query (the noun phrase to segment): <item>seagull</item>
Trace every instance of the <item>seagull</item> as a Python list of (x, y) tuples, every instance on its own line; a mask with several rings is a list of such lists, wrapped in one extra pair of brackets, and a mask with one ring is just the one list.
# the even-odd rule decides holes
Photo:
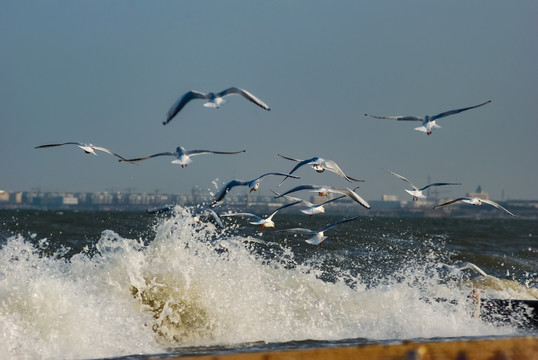
[(274, 211), (266, 218), (262, 218), (254, 214), (250, 213), (224, 213), (219, 215), (222, 217), (239, 216), (252, 218), (250, 219), (254, 220), (249, 223), (255, 225), (260, 225), (259, 231), (269, 227), (275, 228), (275, 225), (272, 219), (277, 212), (282, 209), (297, 204), (295, 203), (290, 203), (282, 206), (278, 208)]
[(514, 214), (503, 207), (497, 203), (493, 201), (484, 199), (481, 199), (477, 197), (461, 197), (438, 205), (433, 208), (434, 209), (454, 203), (460, 201), (473, 205), (477, 206), (481, 206), (484, 204), (488, 204), (493, 206), (504, 211), (510, 215), (514, 217), (518, 216)]
[(285, 231), (298, 234), (312, 235), (314, 236), (304, 241), (310, 244), (315, 245), (320, 245), (328, 237), (324, 235), (324, 232), (337, 225), (357, 219), (359, 216), (349, 218), (338, 221), (327, 226), (320, 230), (316, 231), (304, 228), (294, 228), (282, 230), (280, 231)]
[[(285, 195), (281, 197), (294, 202), (289, 204), (291, 205), (299, 204), (303, 204), (308, 207), (305, 209), (300, 209), (301, 212), (310, 216), (311, 218), (315, 214), (321, 213), (325, 214), (325, 210), (324, 205), (342, 199), (347, 195), (342, 195), (338, 197), (328, 200), (320, 204), (315, 204), (305, 200), (295, 197)], [(278, 192), (272, 191), (277, 197), (281, 196)]]
[(94, 144), (75, 142), (64, 142), (66, 143), (49, 144), (37, 146), (34, 148), (40, 148), (55, 147), (65, 145), (76, 145), (82, 149), (86, 154), (92, 154), (97, 156), (97, 154), (94, 150), (99, 150), (115, 156), (120, 158), (120, 162), (121, 161), (131, 162), (118, 154), (115, 153), (106, 148), (93, 145)]
[(406, 178), (396, 173), (389, 170), (385, 170), (400, 179), (410, 184), (413, 188), (413, 190), (403, 189), (413, 197), (413, 201), (417, 201), (419, 197), (420, 198), (426, 198), (426, 196), (421, 192), (424, 190), (430, 187), (434, 186), (455, 185), (461, 185), (461, 183), (448, 183), (444, 182), (440, 183), (433, 183), (425, 186), (419, 189), (410, 181)]
[(489, 276), (488, 275), (488, 274), (476, 265), (472, 263), (468, 262), (464, 262), (458, 265), (454, 265), (453, 268), (454, 270), (461, 271), (467, 269), (473, 270), (485, 277)]
[(259, 188), (260, 182), (264, 177), (269, 175), (282, 176), (289, 176), (298, 179), (299, 177), (293, 175), (275, 172), (269, 172), (271, 173), (266, 173), (254, 179), (247, 181), (235, 179), (229, 182), (221, 188), (214, 198), (213, 202), (211, 206), (214, 206), (223, 199), (228, 192), (234, 187), (239, 186), (248, 186), (250, 190), (249, 192), (255, 191)]
[(204, 154), (237, 154), (242, 153), (247, 151), (245, 150), (238, 151), (232, 152), (226, 152), (206, 150), (193, 150), (187, 151), (183, 146), (178, 146), (175, 152), (166, 152), (154, 154), (146, 157), (131, 159), (123, 159), (118, 161), (126, 161), (133, 162), (150, 159), (151, 158), (161, 156), (172, 156), (177, 158), (171, 162), (174, 164), (179, 164), (182, 168), (185, 167), (192, 162), (191, 156), (199, 155)]
[[(314, 157), (305, 160), (297, 159), (278, 154), (282, 158), (293, 161), (298, 162), (298, 164), (291, 170), (290, 174), (294, 173), (296, 170), (304, 165), (310, 165), (316, 172), (321, 173), (327, 170), (335, 173), (339, 175), (349, 182), (353, 181), (360, 182), (364, 182), (364, 180), (355, 179), (346, 175), (334, 161), (330, 160), (326, 160), (322, 158), (318, 157)], [(284, 178), (278, 186), (279, 186), (288, 178)]]
[(168, 124), (179, 112), (187, 103), (194, 99), (205, 99), (209, 101), (203, 105), (206, 107), (215, 108), (221, 108), (219, 107), (227, 101), (223, 97), (236, 94), (241, 95), (250, 101), (264, 109), (270, 111), (270, 107), (261, 100), (249, 92), (245, 90), (235, 87), (231, 87), (218, 93), (204, 93), (194, 90), (188, 91), (171, 106), (168, 112), (167, 117), (163, 124), (164, 125)]
[(342, 188), (335, 188), (326, 186), (308, 185), (300, 185), (285, 192), (275, 197), (276, 198), (282, 197), (286, 195), (297, 191), (304, 190), (309, 190), (314, 192), (318, 192), (318, 196), (328, 196), (328, 193), (335, 193), (347, 196), (364, 207), (370, 210), (371, 206), (354, 191), (346, 187)]
[(485, 105), (491, 102), (490, 100), (483, 103), (473, 106), (452, 110), (448, 111), (432, 116), (426, 115), (425, 117), (407, 116), (393, 116), (385, 117), (366, 114), (364, 115), (379, 119), (385, 119), (403, 121), (421, 121), (423, 125), (414, 129), (419, 131), (424, 132), (428, 135), (431, 135), (434, 128), (438, 128), (442, 127), (436, 124), (436, 120), (444, 117), (460, 113), (461, 112), (475, 108)]

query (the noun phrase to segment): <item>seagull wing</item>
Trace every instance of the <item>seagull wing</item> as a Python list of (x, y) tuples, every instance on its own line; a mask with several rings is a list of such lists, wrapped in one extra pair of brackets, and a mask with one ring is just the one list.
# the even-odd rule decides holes
[(296, 187), (295, 187), (275, 197), (276, 198), (278, 198), (287, 195), (287, 194), (302, 190), (319, 190), (323, 188), (321, 186), (313, 185), (301, 185)]
[[(296, 159), (284, 156), (280, 154), (277, 154), (281, 157), (285, 159), (298, 162), (298, 164), (291, 170), (289, 174), (291, 174), (301, 167), (310, 163), (318, 158), (316, 157), (309, 159), (304, 160)], [(281, 185), (289, 176), (286, 176), (277, 186), (277, 187)]]
[(462, 201), (470, 198), (466, 197), (460, 197), (462, 198), (457, 198), (441, 204), (434, 206), (433, 210), (434, 209), (444, 206), (452, 204), (456, 202), (461, 201)]
[(292, 205), (299, 204), (297, 203), (302, 203), (306, 205), (307, 206), (313, 206), (314, 204), (306, 200), (305, 200), (295, 197), (287, 195), (282, 195), (272, 190), (271, 191), (276, 195), (276, 199), (278, 197), (282, 197), (286, 199), (287, 200), (292, 201)]
[(291, 206), (298, 204), (303, 202), (303, 200), (299, 199), (297, 201), (286, 204), (283, 205), (276, 209), (269, 217), (270, 218), (278, 211)]
[(129, 159), (124, 159), (118, 161), (122, 162), (121, 161), (133, 162), (145, 160), (156, 157), (163, 156), (169, 156), (178, 157), (178, 153), (176, 152), (162, 152), (164, 153), (159, 153), (155, 154), (145, 157)]
[[(339, 196), (335, 198), (328, 200), (318, 205), (324, 205), (341, 199), (346, 197), (346, 195), (343, 195)], [(311, 205), (309, 206), (315, 205), (310, 203)]]
[(379, 119), (385, 119), (401, 121), (420, 121), (424, 122), (424, 119), (419, 117), (413, 116), (387, 116), (389, 117), (378, 116), (367, 114), (364, 115)]
[(61, 143), (49, 144), (37, 146), (34, 148), (42, 148), (53, 147), (65, 145), (69, 144), (81, 146), (85, 146), (86, 144), (81, 143), (77, 142), (64, 142), (66, 143)]
[(480, 268), (476, 265), (472, 263), (468, 262), (464, 262), (459, 265), (455, 266), (454, 268), (461, 271), (461, 270), (470, 269), (475, 271), (485, 277), (488, 276), (487, 273)]
[(326, 227), (319, 231), (320, 232), (324, 232), (329, 229), (340, 224), (345, 223), (356, 219), (360, 216), (355, 216), (355, 217), (344, 219), (341, 220), (326, 226)]
[(338, 174), (339, 175), (349, 182), (354, 181), (365, 181), (363, 180), (358, 180), (347, 176), (341, 169), (337, 164), (337, 163), (331, 160), (326, 160), (323, 165), (325, 169)]
[(291, 229), (287, 229), (277, 230), (280, 231), (285, 231), (293, 233), (300, 234), (313, 235), (317, 233), (317, 231), (309, 230), (311, 229), (301, 228), (289, 228)]
[(461, 185), (461, 183), (451, 183), (441, 182), (439, 183), (433, 183), (428, 185), (418, 190), (422, 191), (430, 187), (435, 186), (455, 185)]
[(213, 205), (222, 200), (228, 192), (228, 191), (234, 187), (239, 186), (244, 186), (248, 184), (249, 183), (241, 180), (232, 180), (222, 187), (219, 191), (215, 196), (213, 201)]
[(410, 184), (415, 190), (419, 190), (411, 181), (404, 177), (396, 173), (389, 170), (385, 170), (390, 173), (396, 177)]
[(279, 156), (285, 159), (297, 162), (301, 162), (304, 160), (298, 159), (297, 159), (289, 157), (279, 154), (276, 154)]
[(366, 201), (355, 192), (352, 190), (348, 188), (341, 188), (343, 189), (336, 188), (332, 188), (328, 187), (327, 190), (331, 192), (343, 194), (349, 196), (350, 198), (364, 207), (368, 209), (372, 208), (371, 207)]
[(487, 104), (491, 102), (491, 100), (474, 106), (462, 108), (454, 110), (447, 111), (433, 116), (432, 115), (431, 120), (435, 120), (441, 118), (452, 115), (457, 114), (464, 111), (479, 107)]
[(206, 209), (204, 214), (209, 214), (209, 215), (213, 220), (216, 224), (218, 226), (221, 228), (224, 228), (224, 225), (219, 217), (216, 213), (216, 212), (211, 209)]
[(91, 147), (95, 150), (99, 150), (115, 156), (121, 159), (119, 160), (121, 161), (128, 162), (132, 162), (131, 161), (116, 153), (115, 153), (108, 149), (103, 147), (97, 146), (93, 146)]
[(254, 214), (244, 212), (246, 213), (226, 213), (220, 214), (220, 217), (229, 217), (233, 216), (246, 217), (252, 218), (258, 221), (262, 219), (258, 216)]
[(250, 101), (266, 110), (270, 111), (270, 107), (261, 100), (249, 92), (245, 90), (235, 87), (231, 87), (225, 90), (224, 90), (217, 94), (218, 96), (222, 97), (224, 96), (236, 94), (241, 95)]
[(497, 203), (493, 201), (489, 200), (486, 200), (482, 199), (481, 201), (484, 203), (491, 205), (495, 207), (504, 211), (510, 215), (514, 217), (518, 217), (516, 215), (509, 211), (508, 210)]
[(179, 112), (188, 102), (194, 99), (208, 99), (208, 95), (194, 90), (192, 90), (186, 93), (173, 104), (170, 108), (167, 114), (167, 117), (165, 121), (163, 121), (163, 125), (168, 124)]
[(224, 152), (220, 151), (204, 150), (191, 150), (189, 151), (184, 151), (184, 154), (188, 156), (192, 156), (204, 154), (237, 154), (242, 153), (247, 151), (245, 150), (238, 151), (232, 152)]
[(253, 181), (259, 180), (260, 179), (266, 176), (271, 175), (280, 176), (291, 177), (297, 179), (301, 178), (300, 177), (289, 174), (276, 172), (268, 172), (270, 173), (266, 173), (252, 180)]

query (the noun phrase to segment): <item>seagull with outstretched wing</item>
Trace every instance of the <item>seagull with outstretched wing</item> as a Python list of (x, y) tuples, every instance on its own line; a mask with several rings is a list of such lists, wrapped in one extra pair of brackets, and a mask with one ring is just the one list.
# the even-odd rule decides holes
[(305, 241), (310, 244), (315, 245), (319, 245), (328, 237), (324, 235), (324, 232), (338, 225), (357, 219), (359, 216), (350, 218), (344, 219), (328, 225), (320, 230), (312, 230), (304, 228), (294, 228), (279, 230), (281, 231), (285, 231), (297, 234), (310, 235), (314, 235)]
[(201, 99), (209, 101), (203, 104), (205, 107), (216, 108), (221, 108), (219, 107), (227, 101), (223, 98), (232, 95), (240, 95), (251, 102), (268, 111), (270, 111), (270, 107), (261, 100), (246, 90), (235, 87), (231, 87), (218, 93), (209, 92), (211, 93), (204, 93), (194, 90), (188, 91), (171, 106), (168, 112), (166, 120), (163, 121), (163, 125), (168, 124), (183, 108), (189, 102), (194, 99)]
[(385, 170), (390, 173), (396, 177), (410, 184), (413, 188), (413, 190), (403, 189), (413, 197), (413, 201), (417, 201), (419, 197), (420, 198), (426, 198), (426, 197), (423, 193), (424, 190), (430, 187), (434, 186), (457, 185), (461, 185), (461, 183), (453, 183), (441, 182), (429, 184), (421, 188), (419, 188), (416, 186), (409, 180), (401, 175), (398, 174), (389, 170)]
[(304, 190), (308, 190), (313, 192), (317, 192), (319, 196), (328, 196), (328, 193), (335, 193), (348, 196), (354, 201), (358, 203), (369, 210), (371, 207), (368, 203), (353, 190), (346, 187), (342, 188), (336, 188), (327, 186), (309, 185), (300, 185), (274, 197), (277, 198), (282, 197), (291, 193), (298, 191)]
[(437, 123), (436, 125), (436, 120), (442, 118), (459, 113), (485, 105), (491, 102), (490, 100), (483, 103), (473, 106), (446, 111), (433, 116), (426, 115), (425, 117), (409, 116), (378, 116), (367, 114), (364, 115), (379, 119), (385, 119), (401, 121), (421, 121), (423, 125), (414, 129), (419, 131), (424, 132), (428, 135), (432, 134), (433, 128), (441, 128)]
[(106, 148), (94, 145), (89, 143), (71, 142), (65, 142), (63, 143), (59, 143), (49, 144), (37, 146), (34, 148), (44, 148), (61, 146), (66, 145), (75, 145), (82, 149), (86, 154), (92, 154), (97, 156), (96, 150), (102, 151), (120, 158), (120, 161), (132, 162), (126, 159), (120, 155)]
[[(291, 176), (288, 174), (275, 172), (266, 173), (261, 175), (254, 179), (246, 181), (236, 179), (232, 180), (223, 186), (215, 196), (213, 200), (212, 206), (214, 206), (221, 201), (232, 188), (239, 186), (248, 186), (250, 190), (249, 192), (256, 191), (259, 187), (262, 179), (267, 176)], [(299, 179), (299, 177), (292, 175), (291, 177)]]
[[(353, 181), (360, 182), (364, 182), (364, 180), (361, 180), (350, 177), (345, 174), (338, 165), (337, 163), (332, 160), (326, 160), (322, 158), (318, 157), (311, 157), (313, 158), (303, 160), (289, 157), (279, 154), (277, 155), (288, 160), (298, 162), (298, 164), (289, 172), (292, 174), (301, 167), (305, 165), (310, 165), (316, 172), (321, 173), (327, 170), (335, 173), (339, 175), (349, 182)], [(279, 186), (288, 178), (284, 178), (278, 186)]]
[[(341, 199), (346, 197), (346, 195), (342, 195), (329, 200), (323, 202), (319, 204), (315, 204), (303, 199), (287, 195), (281, 197), (283, 197), (288, 200), (292, 201), (291, 205), (302, 204), (308, 207), (305, 209), (300, 209), (301, 212), (310, 216), (311, 217), (316, 214), (320, 214), (321, 213), (325, 214), (325, 209), (324, 205)], [(272, 191), (277, 197), (281, 196), (278, 192)]]
[(491, 200), (483, 199), (476, 197), (461, 197), (438, 205), (433, 208), (434, 209), (435, 209), (461, 201), (462, 202), (470, 204), (476, 206), (482, 206), (483, 204), (487, 204), (495, 207), (499, 209), (504, 211), (510, 215), (514, 217), (518, 216), (514, 214), (508, 210), (497, 203)]
[(247, 150), (243, 150), (231, 152), (216, 151), (208, 150), (186, 150), (183, 146), (178, 146), (175, 152), (164, 152), (155, 154), (145, 157), (130, 159), (121, 159), (118, 161), (124, 161), (133, 162), (145, 160), (156, 157), (163, 156), (172, 156), (177, 158), (171, 162), (174, 164), (178, 164), (182, 166), (180, 167), (185, 167), (192, 162), (191, 156), (206, 154), (237, 154), (245, 152)]

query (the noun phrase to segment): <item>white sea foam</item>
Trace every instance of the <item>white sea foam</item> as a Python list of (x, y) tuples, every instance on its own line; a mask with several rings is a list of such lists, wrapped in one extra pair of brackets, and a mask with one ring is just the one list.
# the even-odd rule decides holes
[(278, 342), (308, 339), (334, 340), (347, 338), (396, 339), (513, 334), (515, 329), (491, 325), (470, 316), (471, 306), (456, 306), (448, 302), (427, 301), (437, 297), (456, 299), (465, 304), (469, 290), (441, 282), (432, 270), (411, 263), (396, 276), (387, 277), (373, 286), (364, 284), (358, 276), (335, 273), (335, 282), (320, 280), (321, 271), (315, 262), (297, 263), (292, 252), (284, 246), (275, 245), (266, 249), (272, 256), (262, 256), (252, 246), (265, 246), (252, 243), (241, 237), (219, 238), (219, 230), (211, 224), (199, 223), (186, 209), (177, 209), (178, 213), (170, 218), (162, 219), (156, 227), (156, 236), (145, 246), (142, 239), (126, 239), (111, 230), (104, 231), (95, 247), (74, 256), (69, 261), (52, 256), (41, 256), (38, 248), (20, 236), (10, 237), (0, 250), (0, 354), (14, 358), (91, 358), (143, 353), (160, 353), (171, 347), (245, 343), (255, 341)]

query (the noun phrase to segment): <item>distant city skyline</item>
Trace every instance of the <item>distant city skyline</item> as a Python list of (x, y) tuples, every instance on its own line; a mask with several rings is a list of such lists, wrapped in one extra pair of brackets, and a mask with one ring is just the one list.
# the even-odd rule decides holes
[[(538, 198), (538, 148), (535, 104), (538, 93), (537, 1), (525, 0), (512, 3), (495, 0), (487, 3), (458, 0), (447, 2), (421, 2), (293, 1), (249, 2), (234, 0), (221, 3), (110, 1), (73, 2), (60, 0), (46, 1), (3, 1), (0, 16), (0, 77), (0, 190), (23, 191), (39, 188), (43, 191), (95, 192), (110, 189), (185, 194), (195, 185), (210, 194), (232, 179), (250, 179), (269, 171), (288, 172), (294, 165), (276, 154), (303, 159), (318, 156), (336, 161), (347, 175), (365, 180), (357, 191), (366, 201), (379, 200), (384, 193), (405, 197), (404, 184), (383, 169), (388, 169), (424, 185), (427, 181), (462, 182), (441, 194), (457, 198), (473, 191), (479, 186), (495, 200)], [(121, 163), (110, 154), (87, 155), (76, 146), (35, 149), (39, 145), (69, 141), (89, 142), (131, 159), (174, 150), (178, 147), (232, 152), (247, 149), (243, 155), (197, 157), (186, 168), (170, 163), (173, 158), (158, 157), (135, 164)], [(220, 91), (232, 86), (247, 89), (270, 106), (269, 112), (235, 95), (220, 109), (206, 109), (199, 100), (188, 105), (167, 126), (162, 124), (171, 105), (188, 90)], [(317, 173), (305, 166), (295, 173), (302, 178), (278, 187), (279, 179), (264, 179), (258, 193), (269, 195), (293, 183), (355, 187), (334, 173)], [(364, 113), (382, 116), (434, 114), (490, 101), (487, 105), (438, 120), (439, 128), (429, 135), (413, 130), (421, 123), (364, 117)]]

